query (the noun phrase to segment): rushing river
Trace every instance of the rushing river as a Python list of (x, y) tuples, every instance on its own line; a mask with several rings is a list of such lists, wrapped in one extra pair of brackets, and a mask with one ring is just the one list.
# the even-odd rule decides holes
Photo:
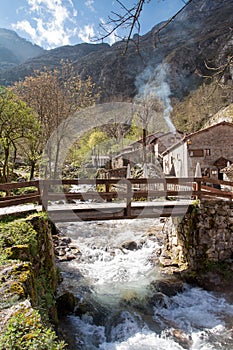
[(163, 278), (155, 264), (162, 249), (162, 235), (163, 223), (150, 219), (131, 220), (87, 223), (87, 222), (59, 224), (61, 235), (72, 238), (72, 245), (77, 246), (82, 254), (76, 259), (60, 263), (60, 267), (63, 277), (62, 288), (73, 293), (79, 301), (76, 312), (67, 316), (61, 322), (61, 328), (71, 341), (69, 349), (86, 350), (176, 350), (180, 349), (201, 350), (233, 350), (233, 305), (229, 304), (223, 297), (185, 284), (182, 290), (175, 294), (169, 295), (156, 290), (156, 282)]

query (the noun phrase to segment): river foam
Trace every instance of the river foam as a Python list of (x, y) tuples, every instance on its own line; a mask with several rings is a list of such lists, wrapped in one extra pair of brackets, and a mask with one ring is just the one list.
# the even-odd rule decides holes
[[(75, 346), (71, 349), (84, 350), (219, 350), (233, 350), (233, 305), (229, 304), (225, 299), (212, 293), (186, 285), (180, 293), (170, 296), (159, 293), (159, 299), (149, 299), (155, 291), (151, 289), (151, 282), (160, 279), (159, 269), (153, 263), (154, 251), (161, 249), (161, 244), (163, 224), (157, 220), (145, 219), (140, 220), (93, 223), (61, 224), (60, 229), (63, 234), (70, 237), (73, 243), (78, 246), (82, 254), (81, 259), (63, 263), (61, 265), (65, 281), (67, 275), (71, 275), (67, 285), (78, 298), (91, 306), (91, 311), (85, 312), (81, 315), (69, 315), (67, 319), (68, 329), (72, 325), (72, 331), (75, 335)], [(125, 241), (135, 241), (138, 249), (129, 250), (121, 247)], [(159, 227), (160, 233), (156, 238), (151, 232), (158, 232)], [(77, 278), (75, 274), (76, 269), (81, 277)]]

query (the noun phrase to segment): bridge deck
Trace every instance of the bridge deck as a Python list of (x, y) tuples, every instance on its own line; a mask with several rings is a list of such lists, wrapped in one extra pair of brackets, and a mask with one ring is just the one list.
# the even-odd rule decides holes
[(145, 218), (153, 218), (175, 216), (183, 216), (187, 209), (192, 202), (191, 200), (180, 200), (178, 201), (153, 201), (135, 202), (131, 204), (130, 212), (128, 213), (124, 203), (83, 203), (75, 205), (52, 205), (48, 207), (48, 213), (51, 219), (55, 222), (84, 221), (107, 220)]
[[(134, 202), (131, 206), (131, 214), (127, 215), (125, 204), (124, 202), (112, 203), (104, 203), (82, 202), (75, 204), (52, 204), (48, 206), (48, 214), (53, 222), (85, 221), (120, 219), (147, 218), (153, 218), (173, 216), (181, 216), (186, 212), (188, 207), (192, 204), (192, 200), (179, 200), (175, 201), (152, 201)], [(28, 205), (15, 206), (3, 208), (0, 208), (0, 218), (8, 215), (21, 214), (28, 212), (41, 211), (43, 206), (39, 205), (28, 204)]]

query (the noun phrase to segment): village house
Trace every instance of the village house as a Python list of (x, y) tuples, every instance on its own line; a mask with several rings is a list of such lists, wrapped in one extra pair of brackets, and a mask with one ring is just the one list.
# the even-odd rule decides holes
[(108, 155), (96, 155), (91, 157), (91, 163), (93, 167), (100, 168), (105, 166), (110, 160), (110, 156)]
[(162, 153), (163, 160), (163, 170), (166, 175), (181, 177), (194, 177), (198, 162), (200, 165), (202, 175), (223, 179), (223, 174), (222, 169), (233, 162), (233, 124), (229, 122), (224, 121), (222, 122), (200, 130), (194, 133), (184, 136), (185, 137)]
[(182, 134), (178, 132), (174, 133), (170, 132), (165, 133), (161, 132), (157, 132), (146, 137), (146, 144), (144, 150), (143, 144), (143, 140), (142, 138), (132, 143), (121, 151), (121, 152), (114, 157), (112, 161), (112, 168), (121, 168), (130, 164), (136, 164), (141, 163), (141, 164), (145, 162), (153, 164), (160, 156), (164, 151), (172, 145), (177, 143), (181, 138)]

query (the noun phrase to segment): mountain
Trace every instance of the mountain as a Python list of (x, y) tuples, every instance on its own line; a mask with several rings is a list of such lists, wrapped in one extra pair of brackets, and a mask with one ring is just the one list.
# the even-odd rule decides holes
[(17, 35), (14, 31), (0, 28), (0, 70), (4, 70), (7, 69), (12, 68), (38, 55), (43, 54), (44, 50), (40, 47), (31, 43)]
[[(72, 62), (77, 72), (83, 78), (90, 76), (97, 85), (101, 87), (102, 93), (101, 101), (109, 101), (130, 100), (136, 95), (143, 92), (144, 88), (155, 89), (162, 87), (168, 89), (166, 93), (176, 97), (181, 98), (197, 87), (202, 80), (203, 75), (208, 75), (214, 72), (206, 67), (217, 67), (225, 63), (228, 56), (232, 54), (233, 45), (232, 40), (233, 6), (233, 0), (193, 0), (178, 17), (156, 35), (157, 30), (164, 24), (162, 23), (156, 26), (149, 32), (139, 38), (139, 53), (133, 42), (130, 42), (127, 52), (122, 54), (125, 48), (125, 41), (120, 41), (111, 46), (104, 44), (82, 44), (74, 46), (67, 46), (48, 51), (44, 51), (39, 55), (9, 69), (0, 72), (0, 84), (10, 84), (31, 74), (34, 69), (41, 69), (46, 66), (52, 69), (59, 65), (60, 59), (67, 59)], [(5, 50), (4, 54), (14, 61), (15, 51), (11, 57), (9, 52)], [(232, 79), (232, 73), (228, 71), (228, 79)]]

